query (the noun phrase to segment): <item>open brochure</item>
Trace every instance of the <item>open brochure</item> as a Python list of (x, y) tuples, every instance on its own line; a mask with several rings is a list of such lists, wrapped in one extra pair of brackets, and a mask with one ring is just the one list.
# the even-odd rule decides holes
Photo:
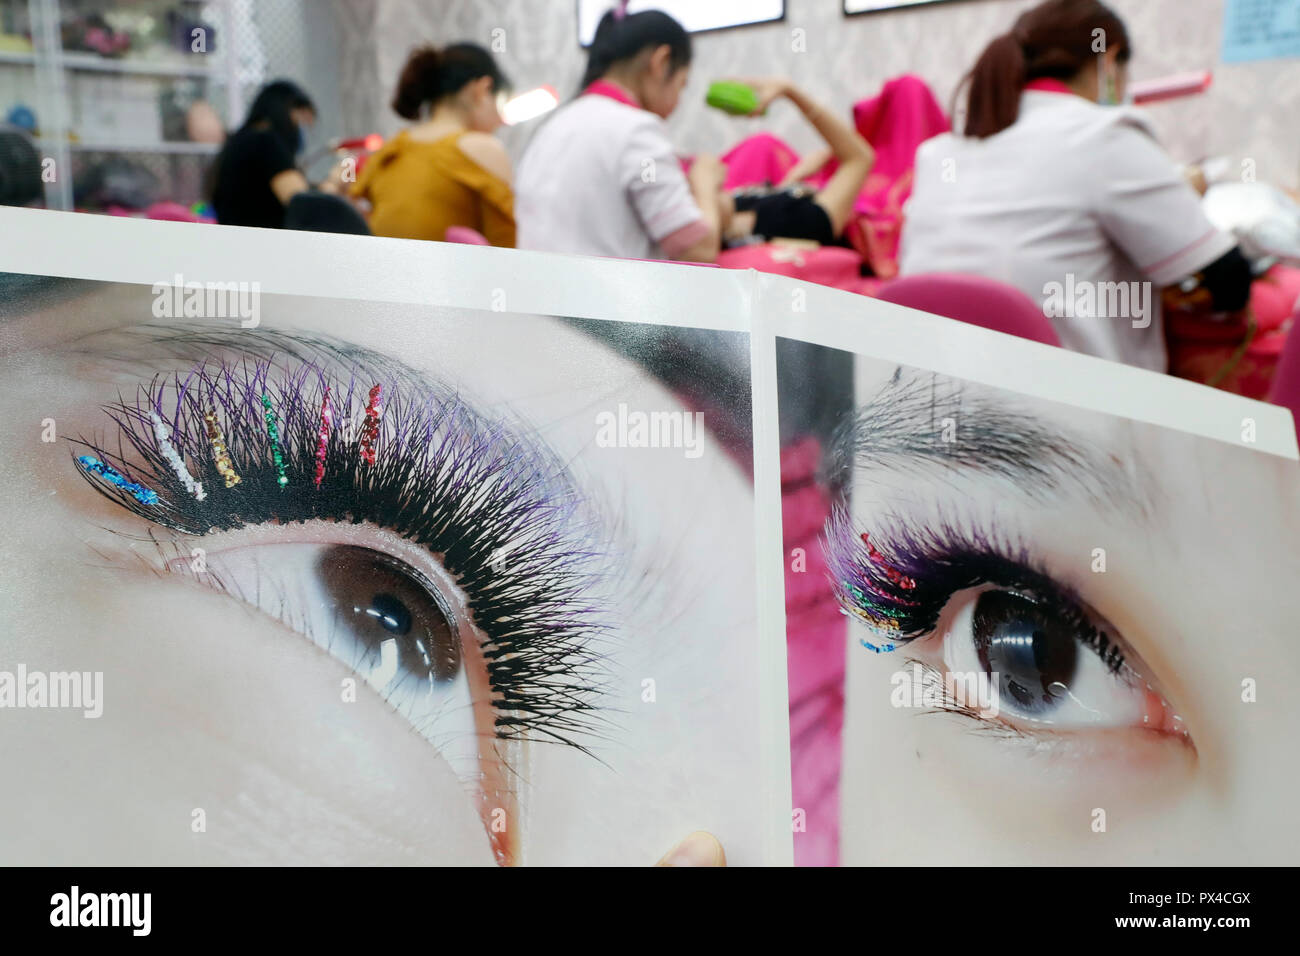
[(1278, 801), (1295, 787), (1295, 769), (1268, 756), (1300, 726), (1300, 654), (1294, 642), (1300, 501), (1294, 424), (1284, 409), (784, 278), (754, 273), (450, 245), (0, 210), (0, 470), (5, 486), (0, 572), (0, 748), (11, 760), (0, 834), (5, 863), (651, 864), (694, 830), (716, 835), (730, 864), (973, 862), (1275, 862), (1294, 854), (1298, 830)]

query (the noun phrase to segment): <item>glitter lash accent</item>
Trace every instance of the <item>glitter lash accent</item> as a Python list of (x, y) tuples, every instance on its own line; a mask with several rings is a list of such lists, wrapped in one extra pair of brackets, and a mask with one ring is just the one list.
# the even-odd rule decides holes
[(904, 575), (886, 561), (877, 549), (870, 542), (868, 533), (864, 532), (859, 536), (868, 551), (869, 559), (882, 567), (888, 579), (904, 590), (913, 590), (916, 586), (915, 580)]
[(170, 440), (170, 431), (157, 413), (151, 410), (150, 416), (159, 448), (177, 476), (189, 492), (199, 501), (205, 500), (206, 494), (200, 482), (192, 477), (183, 459)]
[(270, 397), (263, 393), (261, 400), (264, 410), (265, 421), (271, 450), (277, 473), (277, 481), (281, 488), (288, 486), (288, 481), (280, 443), (278, 426)]
[(325, 462), (329, 437), (333, 423), (333, 415), (330, 405), (330, 387), (326, 386), (321, 407), (320, 425), (318, 430), (315, 456), (314, 479), (315, 488), (320, 488), (325, 474)]
[(208, 438), (212, 445), (216, 467), (220, 475), (224, 478), (225, 486), (228, 489), (239, 483), (241, 479), (234, 469), (219, 425), (213, 408), (203, 414)]
[(378, 434), (378, 424), (382, 408), (380, 401), (382, 387), (379, 383), (370, 388), (368, 402), (365, 413), (365, 421), (362, 427), (360, 438), (360, 455), (364, 463), (369, 466), (374, 466), (376, 459), (375, 444)]
[(94, 457), (87, 455), (77, 456), (77, 461), (86, 471), (98, 475), (114, 486), (128, 493), (143, 505), (156, 506), (159, 502), (158, 494), (142, 485), (129, 481), (119, 472)]
[[(584, 741), (598, 740), (607, 724), (600, 712), (607, 681), (598, 644), (612, 632), (605, 605), (615, 580), (610, 530), (563, 462), (520, 421), (479, 411), (450, 390), (405, 379), (367, 387), (378, 376), (369, 368), (335, 369), (290, 358), (209, 361), (141, 383), (136, 394), (103, 407), (110, 424), (109, 433), (72, 439), (105, 472), (81, 463), (78, 471), (105, 497), (156, 526), (189, 535), (315, 521), (372, 525), (395, 533), (434, 554), (467, 595), (492, 696), (496, 738), (558, 742), (591, 753)], [(150, 411), (157, 413), (176, 449), (212, 446), (212, 456), (191, 457), (192, 477), (204, 483), (207, 500), (195, 499), (156, 440)], [(369, 463), (338, 423), (359, 419), (367, 410)], [(131, 474), (150, 488), (113, 480), (107, 474)], [(382, 393), (386, 441), (377, 443)], [(275, 426), (273, 443), (267, 417), (269, 404)]]

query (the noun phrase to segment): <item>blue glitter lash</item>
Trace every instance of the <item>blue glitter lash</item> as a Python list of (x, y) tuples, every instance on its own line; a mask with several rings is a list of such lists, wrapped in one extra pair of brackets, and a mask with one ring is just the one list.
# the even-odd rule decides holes
[(159, 504), (159, 498), (157, 493), (140, 484), (128, 481), (122, 474), (94, 457), (87, 455), (77, 456), (77, 460), (84, 469), (103, 478), (107, 482), (129, 493), (142, 504), (153, 506)]

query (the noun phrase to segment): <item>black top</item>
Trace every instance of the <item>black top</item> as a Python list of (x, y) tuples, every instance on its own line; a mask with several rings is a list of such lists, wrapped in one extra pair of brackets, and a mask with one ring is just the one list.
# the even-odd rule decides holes
[(294, 155), (270, 129), (251, 128), (238, 131), (230, 136), (219, 158), (212, 198), (212, 203), (219, 222), (225, 224), (274, 228), (281, 228), (284, 223), (285, 208), (270, 187), (270, 180), (280, 173), (295, 168)]

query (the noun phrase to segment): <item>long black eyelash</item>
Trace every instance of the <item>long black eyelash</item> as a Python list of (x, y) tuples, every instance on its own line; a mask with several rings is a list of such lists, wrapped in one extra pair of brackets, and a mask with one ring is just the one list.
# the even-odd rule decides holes
[[(397, 532), (438, 556), (466, 594), (476, 625), (487, 635), (482, 650), (494, 696), (496, 735), (504, 739), (544, 739), (588, 750), (576, 737), (597, 732), (597, 703), (604, 684), (594, 642), (609, 631), (597, 602), (607, 560), (597, 522), (560, 461), (518, 437), (507, 422), (484, 419), (455, 395), (407, 394), (386, 382), (374, 466), (364, 465), (359, 450), (361, 428), (344, 429), (343, 422), (361, 420), (371, 382), (333, 378), (320, 366), (305, 363), (273, 377), (270, 362), (202, 363), (184, 375), (155, 378), (129, 399), (104, 407), (117, 426), (114, 442), (83, 438), (72, 442), (131, 482), (156, 492), (157, 503), (149, 503), (123, 486), (83, 467), (79, 472), (97, 491), (142, 518), (182, 533), (197, 535), (272, 522), (286, 524), (316, 519), (371, 524)], [(199, 501), (168, 460), (154, 433), (154, 414), (169, 428), (170, 442), (207, 495)], [(215, 410), (238, 482), (229, 488), (217, 465), (204, 416)], [(328, 388), (336, 427), (328, 434), (319, 486), (315, 482), (321, 409)], [(277, 419), (286, 486), (281, 484), (261, 396), (268, 396)]]
[(921, 529), (894, 522), (886, 532), (860, 532), (854, 527), (846, 507), (838, 503), (827, 520), (825, 546), (828, 568), (838, 601), (846, 613), (861, 620), (882, 635), (886, 649), (898, 648), (933, 632), (953, 593), (985, 584), (1012, 590), (1049, 607), (1068, 622), (1081, 643), (1093, 650), (1111, 673), (1117, 673), (1126, 665), (1122, 648), (1101, 628), (1096, 625), (1077, 597), (1034, 566), (1023, 548), (1009, 549), (977, 533), (943, 522)]
[(983, 716), (978, 709), (958, 699), (949, 691), (942, 672), (931, 665), (913, 657), (905, 657), (902, 662), (903, 667), (915, 667), (920, 669), (922, 689), (928, 689), (936, 701), (922, 710), (922, 714), (954, 714), (974, 721), (974, 731), (1002, 738), (1025, 738), (1032, 735), (1013, 724), (999, 720), (991, 720)]

